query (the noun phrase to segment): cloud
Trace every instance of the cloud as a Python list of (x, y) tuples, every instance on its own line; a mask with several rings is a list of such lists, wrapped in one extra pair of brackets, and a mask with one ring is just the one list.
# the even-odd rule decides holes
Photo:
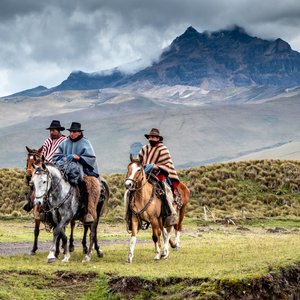
[(176, 36), (182, 34), (188, 26), (193, 25), (199, 32), (220, 30), (234, 24), (241, 26), (250, 34), (263, 38), (274, 39), (279, 37), (290, 43), (293, 49), (300, 51), (300, 35), (298, 31), (300, 20), (300, 4), (298, 0), (290, 0), (274, 5), (274, 1), (270, 0), (246, 0), (188, 0), (184, 1), (180, 0), (112, 0), (108, 1), (100, 0), (51, 0), (47, 2), (36, 0), (19, 1), (15, 0), (1, 0), (0, 5), (0, 16), (1, 20), (0, 29), (0, 96), (36, 86), (42, 84), (50, 87), (59, 84), (72, 70), (81, 70), (85, 72), (95, 72), (112, 68), (123, 65), (130, 72), (127, 62), (138, 61), (147, 64), (158, 58), (163, 48), (168, 46)]

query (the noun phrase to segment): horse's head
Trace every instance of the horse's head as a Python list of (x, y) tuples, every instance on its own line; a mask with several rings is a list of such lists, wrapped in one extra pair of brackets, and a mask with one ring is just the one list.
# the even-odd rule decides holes
[(47, 167), (44, 162), (44, 158), (42, 156), (42, 159), (38, 159), (32, 166), (34, 169), (34, 171), (32, 175), (31, 182), (33, 184), (35, 192), (35, 196), (34, 203), (39, 206), (43, 205), (44, 200), (48, 197), (47, 196), (52, 184), (52, 177)]
[(31, 178), (34, 171), (33, 165), (36, 161), (38, 159), (42, 157), (42, 147), (36, 150), (37, 149), (30, 149), (30, 148), (26, 146), (27, 153), (26, 170), (26, 174), (25, 176), (27, 184), (29, 185), (30, 183)]
[(140, 185), (145, 177), (145, 174), (141, 158), (137, 159), (134, 158), (132, 154), (130, 154), (130, 162), (127, 168), (127, 173), (126, 177), (125, 184), (126, 189), (133, 190), (137, 189), (136, 188), (136, 186)]

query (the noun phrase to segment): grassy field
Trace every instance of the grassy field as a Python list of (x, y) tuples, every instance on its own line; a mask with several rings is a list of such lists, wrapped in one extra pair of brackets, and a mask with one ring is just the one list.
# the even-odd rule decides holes
[[(105, 254), (101, 259), (94, 255), (91, 264), (81, 264), (83, 256), (79, 248), (72, 254), (70, 263), (65, 265), (58, 261), (50, 265), (46, 263), (47, 253), (39, 253), (34, 257), (24, 254), (9, 256), (0, 256), (0, 299), (162, 299), (241, 299), (254, 298), (267, 299), (272, 295), (277, 299), (300, 296), (300, 215), (300, 165), (297, 161), (261, 160), (259, 161), (218, 164), (183, 170), (179, 172), (181, 178), (191, 190), (191, 199), (187, 210), (182, 237), (182, 248), (178, 251), (171, 250), (169, 258), (158, 262), (153, 262), (154, 251), (150, 229), (139, 233), (134, 260), (131, 265), (126, 263), (129, 239), (123, 219), (124, 174), (104, 175), (112, 192), (107, 212), (97, 231)], [(28, 190), (24, 182), (24, 171), (13, 169), (1, 169), (0, 176), (0, 243), (24, 243), (33, 241), (33, 224), (32, 216), (22, 210)], [(48, 241), (52, 239), (52, 234), (46, 231), (42, 224), (39, 241)], [(74, 238), (78, 241), (82, 238), (82, 227), (77, 225)]]
[[(194, 299), (221, 299), (223, 285), (228, 286), (242, 283), (244, 290), (255, 279), (263, 278), (272, 272), (277, 274), (281, 268), (289, 268), (297, 265), (300, 261), (300, 220), (282, 220), (277, 224), (275, 220), (268, 220), (263, 224), (259, 221), (251, 225), (247, 224), (237, 226), (217, 224), (209, 224), (189, 219), (186, 223), (182, 237), (182, 248), (178, 251), (171, 250), (168, 260), (154, 261), (154, 248), (152, 243), (150, 230), (140, 232), (138, 239), (150, 243), (137, 243), (134, 260), (131, 265), (125, 262), (127, 257), (129, 236), (125, 228), (125, 224), (116, 224), (104, 223), (99, 226), (99, 237), (103, 242), (104, 258), (98, 258), (95, 254), (88, 265), (81, 262), (83, 255), (78, 247), (72, 255), (70, 264), (62, 264), (59, 260), (53, 264), (46, 264), (47, 253), (39, 253), (34, 257), (28, 255), (4, 256), (0, 257), (1, 280), (0, 285), (0, 299), (78, 299), (113, 299), (126, 298), (126, 295), (136, 299), (150, 298), (155, 299), (163, 295), (172, 299), (183, 299), (185, 294)], [(21, 236), (29, 221), (23, 221), (1, 220), (0, 225), (1, 231), (0, 242), (10, 241), (10, 233), (6, 228), (14, 228), (14, 236)], [(80, 239), (82, 231), (79, 226), (76, 230), (76, 239)], [(28, 231), (22, 241), (31, 241), (32, 237)], [(51, 239), (51, 234), (45, 232), (43, 240)], [(114, 244), (113, 240), (125, 240), (120, 244)], [(281, 225), (277, 229), (267, 225)], [(151, 286), (151, 290), (147, 292), (147, 287)], [(113, 243), (104, 244), (108, 240)], [(11, 289), (14, 285), (18, 289)], [(189, 278), (190, 283), (186, 285)]]

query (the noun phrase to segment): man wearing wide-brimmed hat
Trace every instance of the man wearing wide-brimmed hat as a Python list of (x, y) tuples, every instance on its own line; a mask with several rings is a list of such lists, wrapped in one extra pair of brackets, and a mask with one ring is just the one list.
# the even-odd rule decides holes
[(172, 160), (170, 153), (168, 149), (163, 143), (163, 138), (160, 134), (160, 131), (156, 128), (152, 128), (148, 134), (147, 132), (144, 136), (149, 140), (149, 144), (143, 146), (139, 154), (140, 159), (142, 159), (144, 167), (146, 172), (152, 171), (163, 184), (160, 184), (164, 190), (166, 195), (166, 199), (169, 205), (164, 211), (165, 216), (165, 226), (168, 226), (176, 224), (176, 212), (172, 204), (174, 200), (172, 192), (166, 182), (167, 178), (171, 185), (174, 193), (175, 192), (179, 183), (179, 179)]
[(93, 222), (96, 218), (96, 208), (99, 197), (95, 198), (96, 191), (100, 192), (101, 187), (100, 186), (98, 166), (95, 153), (91, 143), (83, 134), (83, 130), (81, 127), (81, 123), (73, 122), (68, 130), (70, 133), (68, 138), (61, 143), (58, 148), (53, 157), (53, 160), (55, 164), (59, 165), (65, 162), (69, 165), (71, 162), (76, 163), (77, 167), (79, 168), (82, 175), (79, 181), (75, 182), (79, 187), (85, 203), (87, 207), (87, 211), (83, 221), (87, 223)]
[[(60, 121), (56, 120), (52, 120), (51, 124), (50, 125), (46, 130), (50, 130), (49, 131), (50, 136), (44, 142), (42, 148), (42, 154), (47, 162), (52, 162), (52, 158), (58, 147), (60, 143), (61, 143), (67, 138), (63, 135), (62, 135), (61, 131), (65, 130), (65, 128), (61, 126)], [(34, 191), (30, 191), (32, 192), (28, 193), (27, 201), (23, 207), (24, 210), (28, 212), (33, 208), (34, 208), (34, 216), (38, 219), (40, 216), (37, 205), (34, 207), (33, 201), (32, 199), (34, 199), (33, 195)]]
[(61, 126), (60, 121), (56, 120), (53, 120), (50, 125), (50, 126), (45, 129), (50, 131), (50, 137), (46, 139), (43, 145), (43, 149), (42, 153), (44, 156), (46, 161), (51, 162), (52, 162), (52, 159), (53, 155), (56, 151), (60, 143), (64, 141), (67, 138), (63, 135), (62, 135), (61, 131), (65, 130), (65, 128)]

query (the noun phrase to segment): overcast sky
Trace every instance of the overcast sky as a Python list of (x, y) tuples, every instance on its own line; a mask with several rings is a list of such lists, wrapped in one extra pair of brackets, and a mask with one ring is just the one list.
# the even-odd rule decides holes
[(164, 47), (168, 46), (174, 38), (183, 33), (188, 26), (192, 26), (199, 32), (224, 29), (234, 24), (241, 26), (251, 35), (266, 39), (281, 38), (289, 43), (294, 50), (300, 51), (300, 0), (180, 0), (15, 0), (0, 0), (0, 97), (23, 90), (43, 85), (49, 88), (55, 86), (68, 77), (69, 73), (75, 70), (81, 70), (85, 72), (94, 72), (124, 65), (142, 59), (141, 64), (146, 65), (158, 57)]

